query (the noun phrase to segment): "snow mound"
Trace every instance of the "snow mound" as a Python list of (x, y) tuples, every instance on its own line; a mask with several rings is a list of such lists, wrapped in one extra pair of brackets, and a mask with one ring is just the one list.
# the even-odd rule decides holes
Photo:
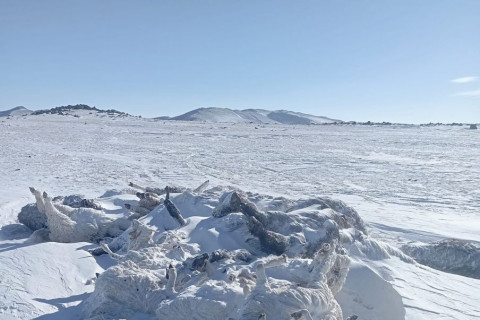
[[(365, 228), (358, 214), (341, 202), (329, 199), (288, 200), (217, 187), (207, 190), (201, 194), (193, 194), (188, 191), (171, 198), (171, 204), (159, 206), (133, 224), (130, 228), (104, 248), (118, 262), (98, 277), (93, 294), (81, 304), (85, 317), (91, 319), (109, 319), (142, 317), (164, 319), (293, 319), (343, 319), (343, 314), (335, 296), (342, 288), (348, 273), (351, 260), (346, 249), (363, 247), (365, 251), (375, 252), (379, 245), (360, 230)], [(179, 211), (185, 222), (184, 226), (171, 216), (171, 205)], [(388, 250), (384, 249), (383, 258), (388, 258)], [(378, 285), (380, 292), (387, 285)]]
[(380, 277), (371, 269), (360, 263), (353, 263), (350, 268), (345, 284), (342, 289), (336, 297), (342, 307), (345, 314), (352, 314), (363, 315), (358, 319), (381, 320), (385, 319), (394, 320), (401, 320), (405, 319), (405, 311), (401, 297), (398, 292), (394, 290), (391, 284)]
[(428, 244), (420, 243), (408, 244), (401, 247), (402, 251), (412, 257), (418, 262), (435, 269), (468, 277), (480, 279), (480, 245), (466, 241), (451, 239)]

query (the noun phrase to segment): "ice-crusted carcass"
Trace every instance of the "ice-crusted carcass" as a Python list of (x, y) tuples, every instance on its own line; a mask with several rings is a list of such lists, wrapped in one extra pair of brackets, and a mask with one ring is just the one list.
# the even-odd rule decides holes
[(133, 212), (132, 218), (137, 219), (146, 215), (156, 208), (158, 206), (163, 204), (168, 203), (168, 198), (170, 193), (182, 193), (186, 191), (192, 192), (196, 194), (201, 194), (205, 190), (209, 183), (209, 180), (207, 180), (198, 187), (193, 190), (184, 187), (166, 186), (165, 188), (149, 187), (144, 187), (132, 182), (129, 182), (129, 186), (143, 191), (144, 192), (135, 192), (136, 195), (140, 200), (136, 206), (132, 206), (129, 204), (125, 204), (125, 207)]
[(69, 212), (69, 215), (61, 212), (53, 203), (48, 194), (44, 193), (45, 208), (45, 212), (47, 219), (47, 226), (49, 233), (50, 240), (57, 242), (66, 242), (97, 241), (106, 237), (115, 237), (120, 235), (123, 231), (127, 229), (130, 224), (128, 220), (124, 219), (114, 219), (109, 217), (104, 213), (99, 210), (88, 208), (75, 208)]
[[(337, 211), (326, 201), (286, 201), (279, 207), (267, 198), (251, 197), (238, 190), (225, 193), (222, 188), (213, 188), (200, 195), (185, 192), (171, 199), (185, 222), (184, 226), (171, 215), (166, 207), (159, 207), (135, 223), (137, 229), (149, 228), (150, 232), (143, 245), (129, 245), (123, 254), (108, 252), (119, 262), (99, 276), (93, 294), (82, 304), (86, 317), (112, 319), (137, 312), (154, 315), (159, 319), (227, 319), (303, 319), (323, 317), (331, 319), (342, 319), (342, 311), (333, 297), (341, 288), (347, 274), (350, 260), (342, 246), (341, 229), (355, 230), (362, 235), (363, 223), (355, 212), (342, 204), (335, 203)], [(125, 243), (136, 243), (134, 226), (123, 234), (130, 234)], [(263, 306), (255, 303), (261, 295), (265, 297)], [(285, 210), (269, 211), (274, 206)], [(272, 301), (281, 301), (281, 306)], [(158, 231), (153, 235), (153, 228)]]
[(454, 239), (449, 239), (427, 244), (423, 243), (412, 243), (402, 246), (402, 251), (412, 257), (418, 262), (436, 269), (469, 277), (480, 279), (480, 244)]
[(58, 242), (78, 242), (82, 241), (95, 242), (107, 237), (117, 237), (129, 228), (131, 222), (127, 219), (123, 218), (112, 218), (105, 213), (99, 204), (92, 200), (82, 198), (78, 196), (72, 196), (59, 198), (55, 201), (45, 191), (43, 194), (38, 190), (31, 187), (30, 190), (36, 199), (36, 204), (27, 206), (23, 208), (19, 215), (19, 221), (30, 227), (34, 232), (32, 238), (47, 240)]
[(127, 209), (133, 212), (131, 219), (137, 219), (146, 215), (156, 208), (158, 206), (162, 204), (164, 200), (155, 193), (148, 192), (142, 193), (137, 192), (136, 195), (140, 199), (137, 205), (133, 206), (127, 203), (124, 205)]
[[(36, 202), (33, 204), (28, 204), (22, 208), (18, 216), (19, 222), (27, 226), (33, 231), (45, 228), (47, 227), (47, 217), (45, 211), (45, 203), (43, 195), (41, 191), (30, 186), (30, 192), (34, 195)], [(52, 200), (56, 209), (68, 216), (72, 215), (76, 208), (90, 208), (98, 210), (102, 209), (100, 205), (91, 199), (87, 199), (79, 195), (73, 195), (65, 197), (56, 197)]]
[[(279, 279), (274, 277), (268, 278), (265, 271), (272, 267), (271, 263), (258, 263), (256, 267), (256, 285), (247, 297), (240, 314), (239, 319), (244, 320), (257, 319), (261, 314), (268, 319), (312, 319), (343, 319), (341, 308), (334, 298), (334, 293), (328, 283), (328, 274), (337, 260), (337, 255), (330, 245), (325, 243), (322, 248), (310, 264), (298, 265), (299, 260), (295, 263), (297, 276), (302, 276), (302, 281)], [(342, 261), (342, 274), (338, 274), (339, 280), (335, 283), (344, 282), (348, 270), (349, 260), (347, 256)], [(278, 262), (272, 266), (284, 272), (293, 272), (292, 264)]]

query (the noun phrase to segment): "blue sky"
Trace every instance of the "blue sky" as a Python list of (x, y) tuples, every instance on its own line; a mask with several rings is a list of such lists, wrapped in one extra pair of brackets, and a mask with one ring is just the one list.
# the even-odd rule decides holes
[(417, 0), (285, 1), (215, 0), (133, 1), (1, 0), (0, 5), (0, 110), (22, 105), (34, 109), (81, 103), (120, 110), (143, 116), (177, 115), (198, 107), (286, 109), (346, 120), (412, 122), (480, 122), (480, 0)]

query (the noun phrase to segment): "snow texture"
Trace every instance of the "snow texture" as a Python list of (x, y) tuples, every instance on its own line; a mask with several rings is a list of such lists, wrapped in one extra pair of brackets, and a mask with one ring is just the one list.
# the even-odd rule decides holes
[[(347, 257), (351, 262), (343, 287), (341, 279), (329, 276), (340, 272), (342, 263), (335, 264), (326, 276), (332, 294), (341, 287), (335, 297), (346, 318), (356, 313), (362, 320), (405, 319), (409, 320), (452, 319), (467, 320), (480, 318), (480, 280), (433, 269), (418, 263), (396, 249), (406, 244), (418, 246), (455, 238), (474, 244), (480, 242), (479, 189), (479, 131), (467, 127), (347, 126), (308, 126), (240, 123), (225, 124), (173, 121), (154, 121), (127, 116), (112, 116), (86, 110), (73, 110), (68, 117), (55, 114), (19, 117), (13, 116), (0, 119), (0, 171), (4, 177), (0, 201), (0, 319), (83, 319), (85, 310), (107, 310), (106, 299), (91, 300), (97, 273), (102, 277), (105, 270), (121, 266), (123, 259), (135, 261), (141, 271), (156, 270), (155, 276), (161, 280), (159, 287), (164, 291), (166, 271), (157, 266), (167, 253), (177, 273), (176, 298), (164, 300), (170, 304), (184, 299), (200, 310), (199, 297), (220, 302), (208, 306), (224, 311), (221, 296), (242, 297), (237, 307), (243, 307), (246, 296), (256, 288), (256, 265), (269, 257), (262, 249), (259, 239), (249, 231), (247, 215), (236, 211), (215, 220), (211, 215), (222, 194), (236, 189), (213, 188), (200, 194), (190, 191), (207, 179), (214, 185), (229, 185), (246, 190), (248, 199), (267, 217), (290, 212), (291, 203), (301, 204), (298, 199), (339, 199), (356, 209), (368, 234), (345, 212), (349, 227), (336, 217), (340, 209), (305, 206), (303, 211), (321, 211), (339, 227), (337, 257)], [(115, 220), (131, 216), (125, 205), (138, 206), (139, 199), (132, 188), (124, 188), (129, 180), (147, 186), (184, 186), (191, 189), (170, 198), (187, 222), (181, 229), (162, 204), (138, 220), (155, 231), (150, 247), (129, 251), (133, 226), (115, 238), (94, 239), (117, 255), (113, 260), (106, 254), (94, 257), (87, 252), (99, 244), (49, 242), (48, 229), (38, 229), (35, 233), (17, 222), (23, 207), (33, 201), (28, 187), (33, 185), (54, 195), (82, 195), (81, 199), (93, 199), (107, 216)], [(266, 267), (268, 285), (275, 290), (278, 281), (285, 280), (285, 289), (291, 283), (303, 283), (307, 277), (297, 278), (300, 269), (307, 265), (322, 244), (313, 245), (303, 258), (291, 256), (295, 243), (287, 245), (287, 266)], [(111, 313), (92, 315), (96, 319), (156, 319), (157, 309), (144, 313), (111, 300)], [(301, 234), (311, 242), (324, 236), (306, 228), (293, 234), (283, 234), (280, 226), (263, 225), (264, 230), (299, 239)], [(54, 206), (67, 216), (74, 209), (60, 199), (53, 198)], [(294, 317), (308, 318), (307, 309), (292, 311)], [(220, 267), (229, 263), (234, 266), (228, 276)], [(157, 245), (165, 246), (166, 252), (156, 253)], [(207, 278), (211, 265), (216, 277)], [(73, 207), (80, 198), (71, 197)], [(93, 303), (91, 309), (85, 307), (87, 301)], [(204, 280), (205, 287), (194, 284)], [(432, 261), (437, 257), (426, 254)]]

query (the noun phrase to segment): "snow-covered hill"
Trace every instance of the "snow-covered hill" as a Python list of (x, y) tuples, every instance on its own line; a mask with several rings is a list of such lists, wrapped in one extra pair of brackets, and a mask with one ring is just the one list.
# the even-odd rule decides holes
[(15, 116), (22, 116), (31, 114), (33, 111), (21, 106), (19, 106), (8, 110), (2, 111), (0, 111), (0, 117)]
[(37, 110), (33, 111), (25, 108), (26, 107), (18, 107), (8, 110), (4, 111), (0, 111), (0, 117), (15, 116), (24, 116), (29, 115), (33, 116), (50, 115), (54, 115), (80, 117), (97, 117), (108, 118), (131, 117), (135, 117), (123, 112), (113, 109), (101, 109), (82, 104), (78, 104), (76, 105), (71, 105), (55, 107), (54, 108)]
[(33, 111), (31, 115), (39, 115), (50, 114), (65, 115), (76, 116), (76, 117), (89, 115), (106, 117), (104, 116), (115, 117), (124, 117), (131, 116), (127, 113), (123, 112), (113, 109), (106, 110), (97, 108), (82, 104), (78, 104), (76, 105), (71, 105), (55, 107), (50, 109), (45, 109)]
[(273, 111), (258, 109), (234, 110), (226, 108), (199, 108), (176, 117), (170, 118), (171, 120), (192, 121), (197, 121), (215, 123), (252, 123), (265, 124), (269, 123), (284, 124), (318, 124), (325, 123), (342, 122), (342, 121), (319, 116), (315, 116), (302, 113), (283, 110)]

